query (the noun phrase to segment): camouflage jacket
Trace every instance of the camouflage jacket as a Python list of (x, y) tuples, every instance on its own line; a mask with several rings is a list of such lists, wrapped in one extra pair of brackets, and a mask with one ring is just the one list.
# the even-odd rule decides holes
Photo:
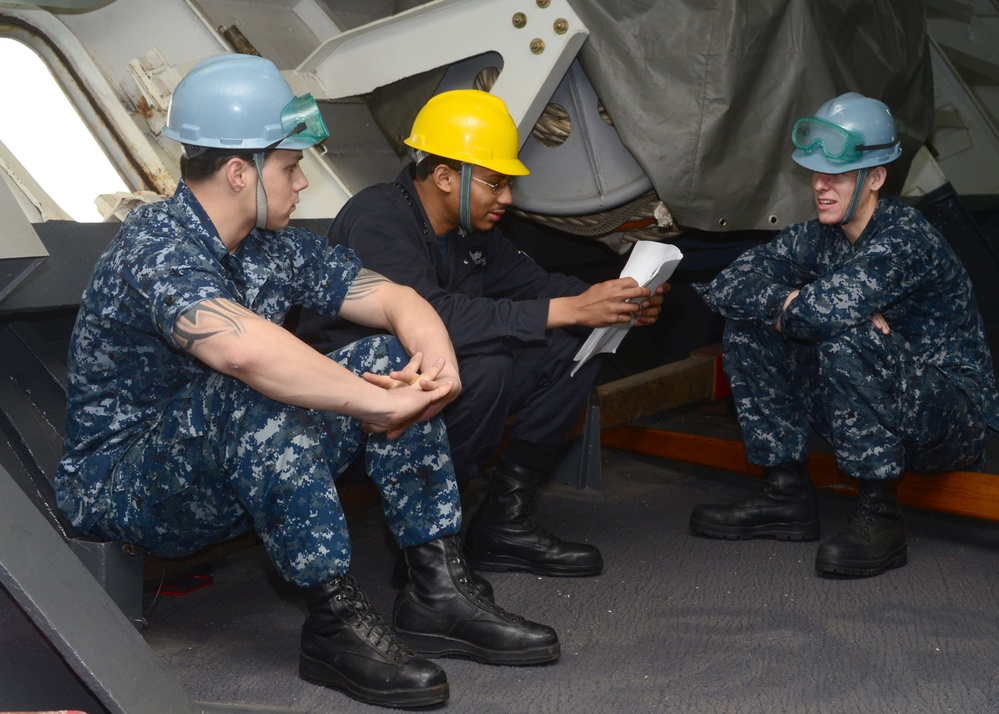
[[(969, 275), (946, 241), (919, 212), (894, 197), (882, 196), (863, 234), (852, 246), (839, 226), (823, 226), (817, 219), (787, 227), (770, 242), (742, 254), (710, 283), (695, 286), (709, 305), (727, 319), (756, 320), (775, 325), (779, 316), (784, 337), (820, 342), (881, 312), (892, 331), (904, 338), (915, 358), (942, 369), (978, 406), (991, 428), (999, 430), (999, 402), (993, 365)], [(781, 317), (783, 302), (794, 289), (801, 291)]]
[[(304, 304), (322, 315), (335, 316), (361, 265), (348, 248), (329, 248), (325, 239), (293, 226), (276, 232), (254, 229), (233, 254), (226, 249), (211, 221), (183, 181), (172, 199), (134, 209), (98, 261), (84, 296), (70, 342), (67, 426), (64, 455), (55, 478), (60, 509), (85, 533), (106, 509), (109, 477), (120, 455), (168, 408), (183, 409), (183, 404), (169, 405), (172, 397), (209, 368), (175, 344), (172, 333), (176, 319), (203, 299), (222, 298), (239, 304), (275, 323), (282, 323), (291, 305)], [(198, 425), (190, 424), (190, 433), (197, 435)]]

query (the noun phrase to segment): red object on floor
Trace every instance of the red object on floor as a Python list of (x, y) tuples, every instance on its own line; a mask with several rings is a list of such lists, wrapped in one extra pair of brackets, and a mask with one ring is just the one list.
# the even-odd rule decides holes
[(187, 573), (187, 574), (163, 584), (159, 591), (161, 595), (168, 597), (179, 597), (190, 593), (207, 586), (213, 584), (213, 576), (209, 574), (199, 574)]

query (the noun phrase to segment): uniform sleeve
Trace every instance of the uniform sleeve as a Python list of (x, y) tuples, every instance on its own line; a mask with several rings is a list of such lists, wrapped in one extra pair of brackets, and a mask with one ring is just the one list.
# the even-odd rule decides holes
[(767, 244), (751, 248), (737, 258), (711, 282), (695, 286), (707, 304), (717, 312), (728, 319), (751, 320), (773, 325), (780, 316), (784, 302), (790, 293), (805, 286), (817, 277), (813, 259), (807, 249), (807, 223), (788, 227)]
[(431, 252), (428, 238), (403, 197), (387, 196), (376, 191), (358, 195), (353, 205), (345, 208), (336, 218), (330, 230), (330, 242), (346, 244), (356, 252), (364, 266), (398, 283), (410, 286), (434, 306), (447, 327), (456, 351), (466, 353), (475, 345), (509, 343), (511, 348), (519, 344), (546, 340), (549, 293), (573, 289), (566, 283), (550, 280), (548, 274), (517, 250), (495, 230), (485, 246), (487, 259), (485, 285), (488, 297), (448, 290), (439, 284), (437, 260), (441, 257)]
[(498, 229), (494, 229), (487, 240), (487, 247), (489, 258), (485, 288), (487, 295), (493, 298), (517, 300), (546, 299), (578, 295), (587, 290), (589, 286), (586, 282), (574, 277), (546, 271), (502, 234)]
[(190, 243), (176, 238), (181, 228), (174, 227), (175, 234), (161, 230), (159, 224), (152, 223), (131, 242), (131, 249), (124, 254), (120, 271), (129, 288), (137, 293), (136, 299), (125, 299), (128, 304), (145, 307), (150, 311), (148, 317), (161, 337), (174, 347), (180, 349), (172, 337), (177, 318), (200, 302), (210, 299), (235, 299), (228, 287), (213, 266), (206, 264), (203, 253), (193, 249)]
[(302, 229), (294, 230), (292, 265), (295, 276), (292, 301), (326, 318), (335, 318), (340, 310), (348, 292), (361, 268), (361, 261), (351, 249), (341, 245), (329, 245), (325, 238)]
[(514, 349), (530, 343), (539, 343), (548, 339), (547, 322), (551, 298), (580, 295), (589, 285), (574, 277), (547, 272), (495, 228), (485, 240), (485, 252), (488, 257), (483, 283), (485, 297), (473, 298), (454, 292), (446, 292), (430, 300), (447, 324), (454, 340), (457, 333), (456, 347), (466, 353), (499, 349)]
[(889, 228), (866, 238), (852, 258), (839, 268), (802, 288), (800, 294), (788, 307), (782, 319), (782, 328), (786, 336), (814, 340), (826, 339), (871, 318), (876, 313), (883, 312), (917, 290), (927, 280), (931, 280), (937, 269), (932, 263), (931, 254), (921, 237), (898, 229)]

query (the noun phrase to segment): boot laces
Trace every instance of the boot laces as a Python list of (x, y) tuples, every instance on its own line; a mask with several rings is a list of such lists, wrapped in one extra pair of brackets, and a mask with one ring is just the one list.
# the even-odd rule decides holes
[(862, 528), (867, 528), (884, 515), (886, 509), (883, 504), (875, 503), (861, 499), (856, 510), (850, 519), (850, 525)]
[[(480, 603), (482, 600), (482, 594), (470, 577), (462, 575), (456, 579), (458, 584), (465, 592), (470, 597), (476, 598)], [(453, 561), (457, 564), (458, 560)]]
[(542, 539), (547, 540), (555, 544), (559, 543), (561, 541), (553, 533), (541, 525), (531, 517), (525, 517), (522, 523), (525, 529), (529, 530), (539, 535)]
[(343, 576), (340, 591), (335, 595), (351, 613), (349, 624), (373, 647), (398, 663), (405, 657), (414, 656), (413, 652), (400, 641), (391, 627), (373, 607), (351, 576)]
[(482, 594), (476, 586), (471, 577), (471, 573), (461, 554), (461, 550), (458, 546), (457, 541), (450, 541), (447, 548), (448, 560), (454, 581), (464, 592), (469, 597), (476, 600), (481, 604), (483, 601)]
[(449, 560), (455, 582), (464, 590), (464, 594), (481, 608), (507, 620), (512, 623), (520, 623), (524, 618), (508, 612), (496, 604), (494, 600), (484, 597), (482, 593), (471, 580), (469, 568), (462, 557), (460, 549), (453, 542), (449, 548)]
[(525, 515), (521, 521), (521, 525), (526, 529), (535, 533), (544, 540), (547, 540), (554, 544), (561, 542), (553, 533), (538, 523), (532, 516), (535, 506), (537, 495), (533, 490), (525, 500)]
[(730, 505), (733, 507), (746, 507), (751, 505), (760, 499), (770, 495), (768, 489), (762, 489), (762, 490), (752, 493), (737, 500)]

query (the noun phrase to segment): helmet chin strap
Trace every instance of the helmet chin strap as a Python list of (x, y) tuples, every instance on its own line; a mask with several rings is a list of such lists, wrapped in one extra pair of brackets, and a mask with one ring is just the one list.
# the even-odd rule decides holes
[(253, 155), (254, 161), (258, 176), (256, 186), (256, 228), (265, 229), (268, 217), (267, 198), (262, 179), (263, 169), (263, 165), (265, 158), (264, 152), (255, 152)]
[(860, 197), (865, 183), (869, 168), (865, 167), (858, 170), (854, 191), (852, 196), (845, 215), (843, 219), (840, 223), (844, 225), (853, 219), (855, 213), (858, 206)]
[(466, 163), (462, 163), (461, 168), (461, 178), (459, 198), (459, 227), (467, 233), (472, 232), (470, 209), (470, 199), (472, 176), (472, 164)]

